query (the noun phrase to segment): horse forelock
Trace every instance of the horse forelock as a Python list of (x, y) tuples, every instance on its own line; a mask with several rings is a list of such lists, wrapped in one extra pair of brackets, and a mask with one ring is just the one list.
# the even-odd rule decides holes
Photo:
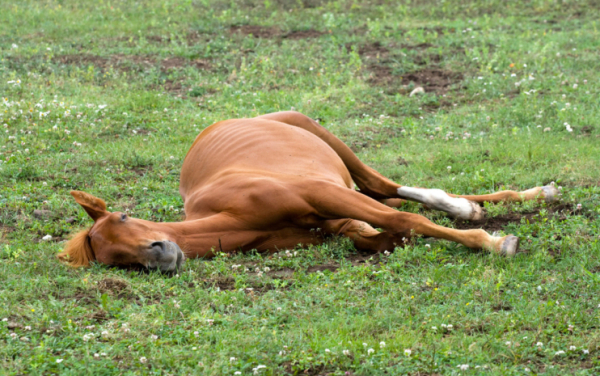
[(66, 245), (63, 251), (57, 255), (59, 259), (74, 267), (89, 266), (90, 262), (94, 260), (95, 256), (90, 243), (89, 234), (89, 229), (77, 233)]

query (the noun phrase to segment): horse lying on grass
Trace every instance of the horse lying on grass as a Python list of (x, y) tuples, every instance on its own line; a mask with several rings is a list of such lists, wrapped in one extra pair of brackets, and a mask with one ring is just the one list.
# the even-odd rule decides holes
[[(183, 198), (186, 220), (178, 223), (158, 223), (132, 218), (121, 212), (108, 212), (104, 201), (84, 192), (72, 191), (72, 195), (96, 223), (88, 230), (78, 233), (58, 256), (73, 266), (87, 266), (93, 259), (104, 264), (121, 266), (136, 265), (168, 271), (177, 270), (187, 257), (212, 257), (215, 251), (229, 252), (255, 249), (260, 252), (321, 243), (325, 234), (343, 235), (352, 239), (356, 248), (375, 252), (389, 250), (402, 245), (412, 236), (419, 235), (450, 240), (475, 249), (482, 249), (508, 256), (515, 255), (519, 241), (514, 235), (495, 237), (480, 229), (459, 230), (438, 226), (421, 215), (394, 210), (405, 200), (415, 201), (463, 220), (480, 220), (484, 214), (479, 204), (486, 202), (537, 200), (552, 202), (558, 199), (559, 191), (552, 185), (530, 189), (523, 192), (505, 191), (484, 195), (452, 195), (437, 189), (427, 189), (402, 186), (392, 182), (361, 162), (345, 144), (313, 120), (297, 112), (280, 112), (249, 119), (232, 119), (213, 124), (199, 134), (185, 157), (180, 177), (180, 193)], [(385, 230), (380, 232), (371, 226)]]

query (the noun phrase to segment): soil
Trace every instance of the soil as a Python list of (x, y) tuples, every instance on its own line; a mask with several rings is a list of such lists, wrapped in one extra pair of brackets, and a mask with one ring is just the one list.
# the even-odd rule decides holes
[(210, 65), (207, 60), (198, 59), (192, 60), (186, 58), (180, 57), (169, 57), (161, 61), (161, 68), (164, 70), (175, 69), (182, 68), (188, 66), (192, 66), (198, 69), (202, 70), (206, 70), (210, 69)]
[[(389, 50), (379, 42), (373, 42), (375, 43), (368, 44), (361, 46), (358, 50), (359, 55), (366, 60), (375, 58), (380, 59), (386, 59), (389, 55)], [(351, 51), (351, 45), (347, 45), (346, 48)]]
[(243, 25), (239, 26), (233, 26), (229, 29), (231, 33), (239, 33), (245, 35), (252, 35), (257, 38), (262, 38), (267, 39), (279, 37), (281, 34), (281, 30), (277, 27), (266, 27), (255, 25)]
[(428, 43), (422, 43), (417, 45), (402, 44), (401, 47), (401, 48), (409, 50), (423, 50), (434, 46)]
[(98, 288), (101, 292), (106, 293), (112, 295), (118, 295), (127, 290), (129, 286), (127, 282), (119, 279), (110, 278), (106, 278), (98, 282)]
[(435, 68), (424, 68), (424, 69), (414, 72), (402, 76), (402, 84), (408, 85), (413, 82), (415, 86), (420, 86), (424, 88), (426, 93), (433, 92), (438, 95), (443, 94), (450, 90), (451, 86), (460, 82), (463, 78), (462, 74)]
[(326, 33), (312, 29), (298, 30), (289, 32), (284, 34), (278, 27), (266, 27), (255, 25), (242, 25), (240, 26), (232, 26), (229, 31), (233, 34), (238, 33), (244, 35), (251, 35), (257, 38), (270, 39), (276, 39), (276, 38), (297, 40), (315, 38), (325, 34)]
[[(381, 254), (378, 253), (358, 252), (347, 257), (346, 260), (350, 262), (353, 266), (357, 266), (367, 263), (377, 264), (381, 258)], [(282, 287), (276, 287), (271, 281), (259, 279), (254, 272), (247, 274), (252, 277), (246, 281), (251, 287), (250, 292), (266, 292), (277, 288), (282, 290)], [(215, 277), (203, 280), (205, 287), (217, 287), (221, 290), (235, 290), (235, 279), (231, 277)], [(263, 273), (272, 278), (288, 280), (293, 281), (293, 274), (299, 270), (288, 268), (273, 270)], [(334, 273), (341, 266), (337, 263), (330, 263), (326, 264), (312, 266), (306, 269), (306, 273), (313, 273), (329, 271)], [(190, 288), (195, 288), (195, 284), (190, 284)]]
[(53, 61), (67, 65), (92, 65), (103, 70), (113, 67), (120, 70), (127, 71), (138, 71), (150, 68), (158, 64), (161, 70), (166, 71), (173, 69), (179, 69), (187, 67), (192, 67), (202, 70), (207, 70), (211, 68), (210, 64), (207, 60), (199, 59), (192, 60), (182, 57), (175, 56), (162, 59), (158, 59), (154, 56), (126, 55), (118, 54), (107, 56), (101, 56), (86, 54), (72, 54), (57, 56)]
[[(390, 94), (403, 93), (407, 93), (410, 83), (416, 87), (420, 86), (424, 88), (426, 93), (434, 93), (441, 96), (451, 90), (451, 86), (457, 84), (463, 80), (463, 74), (442, 69), (437, 66), (443, 58), (437, 54), (426, 54), (424, 51), (433, 46), (427, 43), (423, 43), (416, 45), (402, 45), (398, 48), (392, 50), (401, 49), (420, 51), (415, 58), (415, 64), (426, 66), (422, 69), (401, 75), (393, 73), (392, 69), (388, 64), (393, 51), (378, 42), (362, 45), (358, 50), (359, 55), (363, 58), (371, 75), (368, 81), (371, 85), (385, 88), (386, 92)], [(351, 49), (351, 45), (347, 45), (346, 48)]]
[(86, 315), (86, 318), (101, 323), (99, 322), (107, 321), (110, 317), (106, 312), (102, 310), (97, 310), (99, 311), (96, 311)]
[(311, 29), (308, 30), (299, 30), (290, 32), (282, 36), (282, 38), (287, 39), (297, 40), (302, 39), (317, 38), (326, 33)]
[[(524, 217), (527, 220), (531, 223), (537, 222), (540, 218), (538, 216), (540, 209), (537, 209), (529, 213), (511, 213), (490, 218), (486, 218), (476, 221), (456, 221), (454, 226), (458, 229), (483, 229), (489, 232), (499, 231), (509, 224), (514, 223), (519, 224)], [(559, 205), (547, 207), (548, 217), (562, 220), (566, 219), (565, 215), (577, 214), (569, 204), (559, 204)]]

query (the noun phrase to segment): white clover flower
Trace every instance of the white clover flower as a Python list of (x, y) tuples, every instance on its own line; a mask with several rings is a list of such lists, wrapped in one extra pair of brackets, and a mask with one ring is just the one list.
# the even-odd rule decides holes
[(555, 356), (562, 355), (566, 354), (564, 353), (566, 352), (561, 350), (556, 352), (555, 351)]
[(543, 343), (541, 342), (537, 342), (536, 345), (538, 347), (543, 347)]
[(447, 170), (449, 171), (453, 168), (451, 166), (447, 166)]
[(344, 350), (342, 351), (343, 355), (348, 356), (350, 355), (350, 351), (348, 350)]
[(367, 350), (368, 355), (370, 355), (374, 353), (375, 351), (374, 349), (370, 348)]
[(18, 47), (18, 45), (13, 43), (11, 47), (13, 48), (11, 49), (17, 49)]
[(101, 356), (97, 353), (96, 353), (92, 356), (97, 359)]
[(577, 204), (577, 210), (581, 210), (582, 208), (582, 204), (578, 203), (580, 204)]
[(46, 235), (43, 237), (42, 238), (43, 241), (47, 241), (52, 239), (52, 236), (48, 234), (49, 235)]
[(147, 362), (147, 358), (146, 357), (142, 357), (138, 360), (143, 364), (145, 364)]
[(459, 370), (461, 370), (465, 371), (469, 369), (469, 365), (467, 364), (464, 364), (456, 366), (461, 369)]
[(261, 369), (263, 369), (267, 367), (264, 365), (258, 365), (257, 367), (252, 369), (254, 375), (258, 375)]
[(511, 342), (510, 341), (506, 341), (505, 344), (506, 346), (510, 346), (511, 344)]
[(589, 350), (585, 349), (582, 350), (582, 351), (584, 355), (585, 355), (589, 354)]
[(326, 354), (327, 353), (330, 353), (330, 350), (329, 349), (325, 349)]
[(385, 348), (386, 344), (384, 341), (381, 341), (379, 344), (380, 348)]
[(31, 326), (25, 326), (24, 329), (28, 331), (32, 331), (30, 330), (32, 329)]
[(56, 359), (56, 363), (60, 364), (61, 363), (62, 363), (64, 359)]
[(537, 286), (537, 290), (538, 292), (542, 292), (542, 287), (541, 286)]
[(433, 326), (430, 328), (434, 331), (437, 331), (439, 329), (435, 326)]
[(152, 336), (151, 334), (151, 339), (153, 340), (157, 340), (158, 338), (158, 336), (153, 334)]
[(237, 359), (234, 357), (230, 357), (230, 362), (235, 362)]
[(102, 331), (101, 333), (102, 337), (106, 337), (105, 338), (109, 336), (109, 332), (105, 330), (106, 331)]
[(569, 349), (571, 351), (575, 351), (576, 350), (576, 346), (570, 346)]
[(410, 349), (406, 349), (405, 348), (404, 353), (406, 356), (410, 356), (412, 354), (412, 350)]
[(239, 371), (237, 371), (233, 373), (235, 374), (233, 375), (240, 375), (243, 373)]

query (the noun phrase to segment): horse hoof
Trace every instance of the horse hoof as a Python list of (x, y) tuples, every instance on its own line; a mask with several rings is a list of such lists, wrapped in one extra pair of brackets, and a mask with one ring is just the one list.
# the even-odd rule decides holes
[(485, 213), (483, 209), (480, 205), (475, 202), (471, 201), (468, 202), (470, 203), (472, 208), (472, 212), (470, 217), (469, 220), (475, 221), (484, 219), (485, 215)]
[(555, 187), (555, 183), (553, 182), (549, 185), (541, 187), (543, 195), (543, 197), (546, 203), (553, 203), (559, 201), (560, 199), (561, 192)]
[(515, 236), (511, 235), (507, 235), (504, 239), (500, 247), (500, 251), (499, 253), (504, 256), (511, 257), (515, 255), (519, 245), (519, 238)]

